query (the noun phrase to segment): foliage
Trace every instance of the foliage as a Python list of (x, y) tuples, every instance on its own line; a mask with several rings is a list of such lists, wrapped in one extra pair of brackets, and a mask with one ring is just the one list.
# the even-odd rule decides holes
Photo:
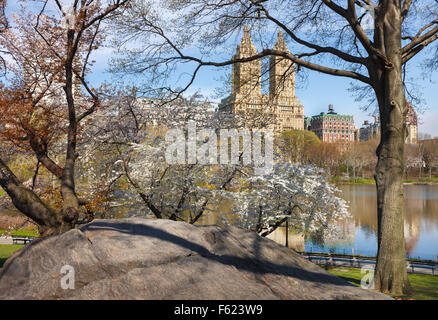
[[(87, 213), (93, 208), (93, 201), (80, 200), (75, 189), (75, 163), (78, 156), (77, 145), (81, 138), (81, 132), (87, 124), (87, 117), (100, 107), (100, 93), (86, 80), (93, 62), (90, 58), (91, 54), (102, 45), (104, 37), (102, 22), (126, 4), (127, 0), (105, 2), (91, 0), (87, 2), (71, 2), (71, 6), (64, 2), (54, 1), (47, 1), (39, 6), (22, 6), (19, 15), (10, 15), (11, 24), (0, 32), (0, 51), (9, 57), (4, 65), (6, 80), (0, 83), (0, 141), (2, 147), (11, 148), (36, 158), (37, 163), (31, 188), (22, 184), (17, 176), (0, 157), (0, 184), (12, 199), (15, 206), (24, 214), (36, 222), (44, 234), (50, 234), (62, 232), (74, 227), (78, 221), (81, 206), (85, 206)], [(56, 199), (53, 203), (49, 203), (33, 189), (41, 165), (58, 180), (51, 193)], [(55, 11), (50, 10), (54, 5)]]
[[(336, 196), (337, 190), (327, 182), (327, 177), (324, 171), (313, 166), (302, 167), (284, 162), (279, 157), (272, 173), (265, 176), (256, 175), (253, 167), (240, 163), (225, 165), (214, 164), (208, 165), (197, 163), (170, 164), (166, 162), (165, 153), (169, 144), (164, 138), (169, 128), (181, 128), (183, 133), (187, 134), (187, 120), (196, 120), (197, 128), (222, 128), (236, 125), (235, 121), (228, 123), (229, 119), (208, 112), (202, 98), (196, 95), (188, 99), (180, 98), (163, 104), (162, 100), (149, 99), (145, 101), (142, 97), (137, 97), (135, 91), (114, 91), (104, 109), (98, 111), (91, 117), (90, 128), (83, 133), (87, 138), (88, 144), (84, 145), (78, 161), (81, 178), (103, 186), (106, 191), (106, 200), (101, 204), (108, 208), (127, 208), (128, 215), (149, 215), (155, 217), (197, 223), (203, 216), (214, 214), (219, 216), (219, 222), (225, 224), (234, 223), (256, 231), (266, 236), (287, 218), (297, 229), (322, 236), (328, 231), (331, 221), (344, 218), (347, 214), (345, 202)], [(217, 212), (217, 208), (224, 203), (229, 204), (226, 216)], [(198, 147), (206, 142), (198, 140)], [(153, 125), (158, 118), (160, 126)], [(221, 143), (219, 138), (217, 145)]]
[(349, 217), (346, 202), (336, 196), (337, 189), (332, 186), (327, 180), (326, 174), (323, 170), (310, 166), (295, 166), (285, 162), (280, 162), (275, 164), (273, 172), (267, 175), (254, 175), (243, 178), (246, 184), (230, 194), (239, 205), (237, 211), (241, 217), (240, 224), (247, 228), (255, 230), (264, 236), (268, 234), (288, 219), (292, 227), (299, 232), (303, 232), (321, 242), (324, 237), (331, 236), (337, 231), (335, 227), (337, 223)]
[(322, 146), (321, 142), (314, 132), (306, 130), (289, 130), (282, 133), (279, 138), (278, 144), (279, 148), (285, 159), (294, 163), (308, 164), (311, 163), (314, 156)]
[(416, 177), (421, 181), (425, 178), (432, 178), (432, 176), (436, 176), (438, 173), (438, 139), (431, 139), (429, 140), (424, 140), (415, 145), (410, 145), (406, 148), (405, 159), (406, 164), (405, 175), (408, 177)]

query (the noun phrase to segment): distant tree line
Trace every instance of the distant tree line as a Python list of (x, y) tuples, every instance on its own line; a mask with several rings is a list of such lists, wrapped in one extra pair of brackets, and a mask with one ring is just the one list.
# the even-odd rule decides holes
[[(290, 130), (282, 133), (277, 141), (277, 145), (284, 160), (303, 165), (313, 165), (325, 169), (332, 178), (355, 180), (359, 178), (364, 179), (372, 179), (374, 174), (377, 163), (376, 149), (379, 143), (378, 139), (372, 139), (365, 141), (354, 142), (347, 147), (340, 144), (334, 143), (330, 144), (321, 142), (320, 140), (313, 132), (305, 130)], [(432, 178), (438, 176), (438, 139), (421, 140), (418, 144), (413, 145), (409, 144), (406, 145), (404, 178), (410, 179)]]

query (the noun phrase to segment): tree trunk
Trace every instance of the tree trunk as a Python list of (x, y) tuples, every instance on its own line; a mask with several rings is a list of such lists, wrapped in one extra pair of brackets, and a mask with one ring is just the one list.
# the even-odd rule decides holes
[(376, 17), (375, 42), (385, 54), (387, 61), (382, 62), (381, 58), (373, 57), (369, 70), (378, 102), (379, 108), (381, 128), (381, 139), (377, 151), (378, 160), (375, 175), (377, 191), (378, 225), (378, 249), (375, 276), (375, 286), (377, 290), (397, 295), (410, 292), (411, 288), (407, 276), (404, 237), (404, 218), (405, 212), (403, 183), (405, 139), (407, 135), (406, 119), (407, 111), (407, 106), (402, 79), (401, 34), (400, 2), (395, 0), (381, 3), (383, 15)]
[(17, 209), (38, 224), (40, 233), (42, 236), (59, 233), (62, 223), (59, 216), (56, 211), (53, 210), (42, 202), (40, 198), (31, 190), (22, 185), (17, 178), (4, 162), (0, 158), (0, 185), (10, 197), (13, 203)]
[[(377, 150), (378, 160), (375, 177), (377, 189), (378, 221), (378, 246), (377, 261), (375, 279), (375, 285), (378, 290), (394, 294), (408, 293), (411, 290), (407, 276), (404, 239), (404, 218), (405, 212), (403, 186), (403, 165), (404, 131), (405, 125), (398, 123), (398, 128), (382, 130), (385, 134), (382, 134), (381, 142)], [(382, 121), (382, 129), (386, 127), (391, 127), (389, 121)], [(401, 112), (397, 111), (390, 112), (396, 118), (402, 118), (394, 114)], [(396, 122), (402, 122), (401, 119)]]
[(75, 189), (74, 171), (75, 167), (76, 156), (77, 133), (78, 125), (76, 117), (75, 103), (73, 95), (73, 61), (77, 48), (75, 48), (73, 44), (74, 38), (74, 30), (68, 30), (68, 58), (65, 64), (66, 83), (64, 89), (66, 96), (68, 112), (69, 124), (67, 132), (67, 145), (65, 166), (61, 180), (61, 193), (63, 200), (62, 206), (63, 222), (62, 232), (72, 228), (76, 225), (79, 215), (79, 200), (76, 194)]

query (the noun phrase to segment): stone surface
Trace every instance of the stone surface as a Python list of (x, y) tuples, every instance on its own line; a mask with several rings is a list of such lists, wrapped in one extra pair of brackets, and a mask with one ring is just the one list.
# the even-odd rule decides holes
[[(353, 286), (303, 258), (293, 251), (277, 244), (271, 240), (262, 238), (252, 232), (235, 227), (197, 226), (166, 220), (132, 218), (116, 220), (96, 220), (82, 227), (60, 235), (36, 241), (17, 252), (6, 262), (0, 276), (0, 299), (389, 299), (385, 295)], [(66, 265), (73, 266), (75, 274), (74, 289), (62, 289), (61, 283), (65, 275), (60, 269)]]

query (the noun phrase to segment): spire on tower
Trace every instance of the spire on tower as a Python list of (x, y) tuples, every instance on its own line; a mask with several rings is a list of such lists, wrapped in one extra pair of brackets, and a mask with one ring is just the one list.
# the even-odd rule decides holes
[(244, 36), (247, 35), (249, 35), (250, 31), (250, 29), (248, 25), (245, 25), (244, 28)]
[[(233, 86), (232, 93), (252, 92), (259, 95), (261, 91), (260, 81), (261, 73), (261, 63), (259, 59), (243, 63), (233, 64)], [(240, 59), (253, 56), (257, 54), (257, 48), (253, 43), (250, 34), (250, 28), (246, 24), (244, 27), (244, 34), (239, 45), (237, 47), (236, 53), (233, 58), (236, 59)]]
[[(295, 70), (293, 62), (285, 58), (278, 56), (270, 56), (269, 83), (269, 91), (272, 99), (280, 98), (282, 99), (287, 98), (291, 98), (291, 99), (295, 97)], [(274, 47), (274, 50), (282, 52), (289, 53), (290, 52), (287, 47), (284, 39), (282, 30), (278, 30), (278, 36), (277, 41)]]
[(239, 46), (238, 44), (237, 51), (237, 55), (239, 55), (242, 57), (248, 57), (256, 54), (257, 50), (255, 46), (252, 41), (252, 39), (250, 33), (250, 29), (248, 25), (245, 25), (244, 30), (244, 34), (241, 40), (241, 42)]
[(288, 51), (283, 35), (283, 31), (280, 29), (278, 33), (278, 36), (277, 41), (274, 48), (275, 50), (284, 51)]
[(245, 25), (244, 30), (244, 34), (242, 38), (240, 48), (246, 48), (252, 51), (256, 48), (255, 47), (252, 41), (252, 39), (250, 33), (250, 29), (248, 25)]

